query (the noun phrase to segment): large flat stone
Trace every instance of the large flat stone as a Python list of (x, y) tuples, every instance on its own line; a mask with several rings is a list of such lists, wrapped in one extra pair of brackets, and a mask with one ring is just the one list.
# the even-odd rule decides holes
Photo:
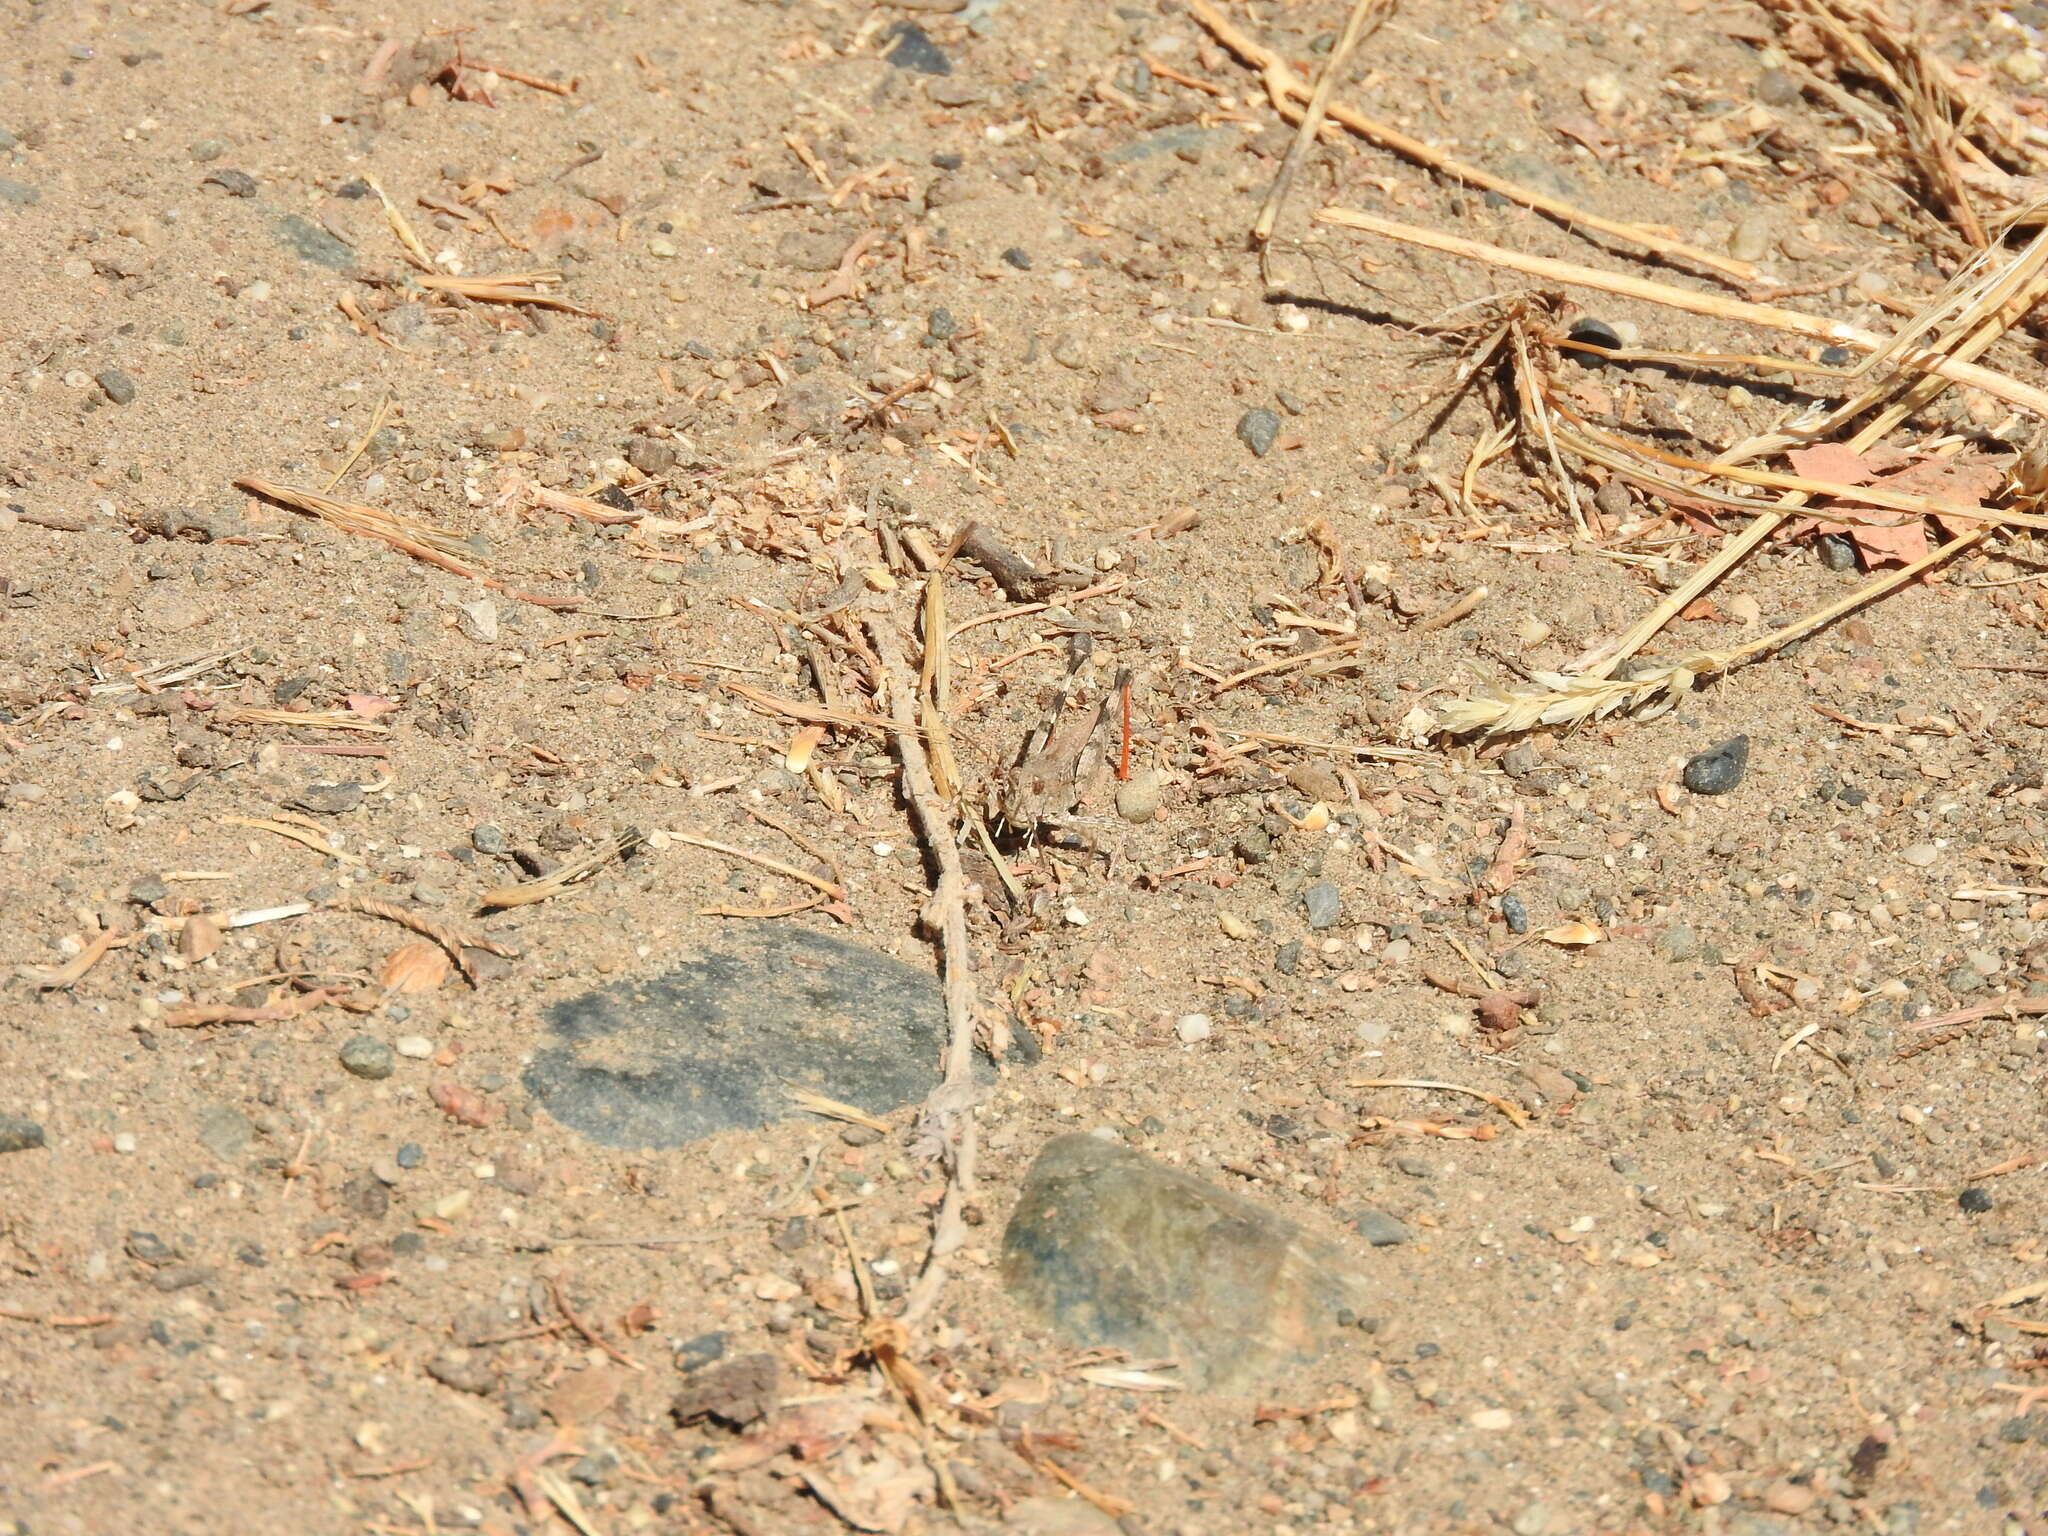
[(533, 1099), (554, 1118), (599, 1144), (624, 1148), (671, 1147), (726, 1129), (755, 1128), (791, 1114), (785, 1083), (794, 1083), (881, 1115), (925, 1096), (937, 1079), (945, 1012), (938, 982), (931, 974), (865, 947), (787, 923), (745, 923), (722, 928), (702, 951), (663, 974), (613, 985), (558, 1003), (548, 1011), (549, 1034), (522, 1079)]
[(1366, 1290), (1347, 1255), (1251, 1200), (1096, 1136), (1072, 1132), (1050, 1141), (1034, 1163), (1005, 1234), (1002, 1274), (1008, 1289), (1039, 1318), (1084, 1346), (1121, 1348), (1142, 1357), (1172, 1357), (1191, 1386), (1231, 1392), (1318, 1358), (1335, 1328), (1339, 1308), (1362, 1310)]

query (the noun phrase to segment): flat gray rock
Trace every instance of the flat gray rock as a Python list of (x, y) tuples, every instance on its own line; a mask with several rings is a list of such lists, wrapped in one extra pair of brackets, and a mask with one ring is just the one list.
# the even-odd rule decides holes
[(879, 1115), (920, 1099), (936, 1084), (945, 1021), (939, 981), (923, 970), (837, 937), (784, 923), (738, 923), (722, 928), (702, 952), (665, 973), (599, 989), (557, 1004), (548, 1011), (549, 1034), (522, 1079), (533, 1100), (552, 1117), (595, 1142), (618, 1148), (672, 1147), (727, 1129), (758, 1127), (792, 1114), (785, 1083), (795, 1083)]
[(1181, 1379), (1198, 1388), (1232, 1391), (1316, 1358), (1335, 1329), (1339, 1309), (1362, 1310), (1366, 1290), (1347, 1255), (1251, 1200), (1096, 1136), (1072, 1132), (1049, 1141), (1034, 1163), (1005, 1234), (1002, 1273), (1007, 1288), (1035, 1315), (1085, 1347), (1116, 1347), (1144, 1357), (1171, 1357), (1179, 1362)]

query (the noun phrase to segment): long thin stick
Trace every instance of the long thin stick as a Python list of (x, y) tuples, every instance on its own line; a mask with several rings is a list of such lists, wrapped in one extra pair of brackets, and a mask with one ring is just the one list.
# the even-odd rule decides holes
[[(937, 880), (925, 913), (925, 924), (939, 935), (944, 973), (943, 991), (949, 1028), (943, 1081), (934, 1096), (942, 1101), (935, 1119), (950, 1142), (951, 1173), (935, 1223), (930, 1258), (905, 1307), (903, 1321), (916, 1322), (934, 1305), (944, 1278), (946, 1258), (964, 1243), (968, 1232), (961, 1207), (973, 1192), (977, 1128), (972, 1111), (975, 991), (971, 973), (965, 907), (965, 881), (953, 818), (943, 807), (918, 728), (920, 691), (892, 623), (884, 615), (867, 616), (864, 626), (882, 663), (887, 682), (895, 748), (902, 770), (901, 787), (937, 870)], [(927, 643), (944, 643), (942, 630)]]
[[(1632, 297), (1688, 312), (1794, 333), (1872, 353), (1894, 346), (1894, 340), (1843, 322), (1825, 320), (1797, 311), (1746, 302), (1572, 263), (1536, 256), (1339, 207), (1325, 207), (1314, 216), (1318, 222), (1382, 236), (1552, 281)], [(2048, 393), (1996, 372), (1928, 350), (1912, 350), (1898, 357), (1899, 364), (1975, 388), (2048, 420)]]
[(1297, 130), (1252, 228), (1251, 239), (1262, 250), (1271, 239), (1282, 204), (1311, 143), (1315, 140), (1326, 117), (1332, 92), (1356, 45), (1363, 39), (1368, 18), (1372, 19), (1374, 31), (1385, 19), (1395, 0), (1356, 0), (1340, 39), (1330, 54), (1297, 125)]
[[(1336, 102), (1327, 108), (1328, 117), (1373, 142), (1452, 178), (1491, 191), (1571, 225), (1597, 230), (1663, 257), (1679, 257), (1749, 283), (1759, 275), (1755, 266), (1654, 234), (1641, 227), (1606, 219), (1523, 185), (1452, 158), (1393, 127)], [(1242, 32), (1204, 0), (1193, 0), (1188, 13), (1232, 52), (1263, 72), (1270, 95), (1310, 99), (1311, 88), (1290, 70), (1282, 57)], [(1285, 116), (1293, 116), (1293, 109), (1277, 98), (1274, 105)]]

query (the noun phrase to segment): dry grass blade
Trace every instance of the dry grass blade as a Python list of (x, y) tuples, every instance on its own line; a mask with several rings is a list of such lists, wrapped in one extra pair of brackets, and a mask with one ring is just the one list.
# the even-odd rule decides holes
[(361, 864), (364, 860), (329, 843), (325, 833), (317, 827), (308, 827), (273, 819), (234, 817), (222, 817), (222, 824), (263, 831), (286, 838), (345, 864)]
[[(882, 715), (835, 709), (783, 698), (749, 684), (728, 682), (720, 685), (724, 690), (736, 694), (768, 712), (807, 723), (837, 725), (886, 733), (904, 728), (899, 722)], [(922, 726), (912, 725), (911, 729), (922, 731)]]
[(120, 932), (108, 930), (97, 936), (77, 955), (62, 965), (51, 967), (27, 966), (17, 967), (16, 975), (41, 991), (67, 990), (74, 986), (110, 951), (126, 946), (138, 936), (134, 931)]
[(376, 735), (389, 734), (389, 728), (346, 710), (304, 711), (257, 709), (233, 709), (219, 712), (214, 718), (225, 724), (273, 725), (357, 732)]
[(348, 502), (252, 476), (242, 476), (232, 482), (245, 492), (312, 516), (348, 532), (373, 539), (458, 576), (478, 582), (522, 601), (557, 610), (572, 610), (581, 606), (582, 599), (552, 599), (518, 590), (455, 557), (455, 550), (474, 557), (475, 552), (465, 536), (454, 530), (429, 525), (361, 503)]
[(891, 1132), (893, 1128), (888, 1121), (853, 1106), (831, 1098), (795, 1083), (787, 1083), (785, 1087), (791, 1102), (799, 1108), (822, 1117), (863, 1126), (883, 1134)]
[[(1610, 235), (1656, 256), (1686, 260), (1722, 276), (1749, 282), (1758, 276), (1756, 266), (1664, 237), (1639, 226), (1610, 220), (1539, 191), (1452, 158), (1400, 130), (1337, 102), (1327, 108), (1328, 117), (1368, 140), (1453, 179), (1495, 193), (1568, 224)], [(1277, 53), (1259, 44), (1204, 0), (1192, 0), (1188, 13), (1240, 59), (1261, 70), (1276, 109), (1292, 121), (1300, 115), (1290, 99), (1309, 100), (1313, 93)]]
[(1530, 674), (1537, 688), (1516, 690), (1495, 687), (1428, 709), (1417, 706), (1403, 725), (1421, 738), (1435, 733), (1491, 739), (1518, 734), (1542, 726), (1564, 726), (1626, 712), (1645, 719), (1666, 712), (1690, 692), (1700, 677), (1724, 673), (1771, 652), (1916, 578), (1983, 540), (1991, 530), (1987, 524), (1971, 531), (1760, 638), (1733, 649), (1698, 653), (1671, 665), (1622, 680), (1544, 672)]
[[(1892, 351), (1898, 341), (1848, 324), (1770, 305), (1754, 304), (1577, 264), (1536, 256), (1339, 207), (1326, 207), (1315, 215), (1319, 222), (1393, 239), (1559, 283), (1632, 297), (1684, 311), (1792, 333), (1872, 353)], [(2048, 421), (2048, 393), (1998, 372), (1926, 349), (1902, 349), (1893, 356), (1899, 366), (1935, 374), (1951, 382), (1969, 385)]]
[(843, 901), (846, 896), (845, 888), (838, 883), (769, 856), (718, 841), (691, 831), (671, 831), (666, 834), (677, 841), (751, 863), (775, 873), (813, 887), (834, 900)]
[(1353, 1081), (1348, 1086), (1373, 1088), (1394, 1087), (1459, 1093), (1480, 1099), (1499, 1111), (1519, 1128), (1526, 1128), (1531, 1122), (1530, 1112), (1514, 1100), (1463, 1085), (1439, 1080), (1373, 1078)]
[(643, 835), (636, 830), (628, 829), (618, 834), (609, 842), (563, 865), (549, 875), (531, 881), (490, 889), (483, 894), (479, 902), (483, 908), (500, 909), (526, 905), (553, 898), (588, 878), (613, 860), (625, 856), (643, 841)]
[(549, 290), (563, 280), (560, 272), (537, 270), (475, 277), (438, 274), (423, 274), (412, 279), (416, 286), (427, 291), (450, 294), (473, 302), (530, 305), (555, 309), (592, 318), (596, 313), (582, 308)]

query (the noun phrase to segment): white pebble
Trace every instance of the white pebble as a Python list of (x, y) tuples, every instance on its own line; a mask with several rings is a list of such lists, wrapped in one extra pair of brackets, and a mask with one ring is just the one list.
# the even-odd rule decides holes
[(122, 1132), (115, 1135), (112, 1139), (113, 1148), (117, 1153), (126, 1154), (134, 1154), (138, 1148), (138, 1138), (134, 1133)]
[(1068, 907), (1063, 914), (1065, 921), (1076, 926), (1087, 926), (1092, 920), (1089, 914), (1079, 907)]
[(1200, 1013), (1190, 1013), (1180, 1017), (1176, 1025), (1176, 1032), (1180, 1040), (1187, 1043), (1195, 1043), (1210, 1038), (1213, 1031), (1213, 1022), (1210, 1016)]
[(417, 1035), (409, 1035), (398, 1038), (394, 1043), (394, 1048), (399, 1055), (417, 1059), (427, 1059), (434, 1053), (432, 1043), (426, 1037)]

